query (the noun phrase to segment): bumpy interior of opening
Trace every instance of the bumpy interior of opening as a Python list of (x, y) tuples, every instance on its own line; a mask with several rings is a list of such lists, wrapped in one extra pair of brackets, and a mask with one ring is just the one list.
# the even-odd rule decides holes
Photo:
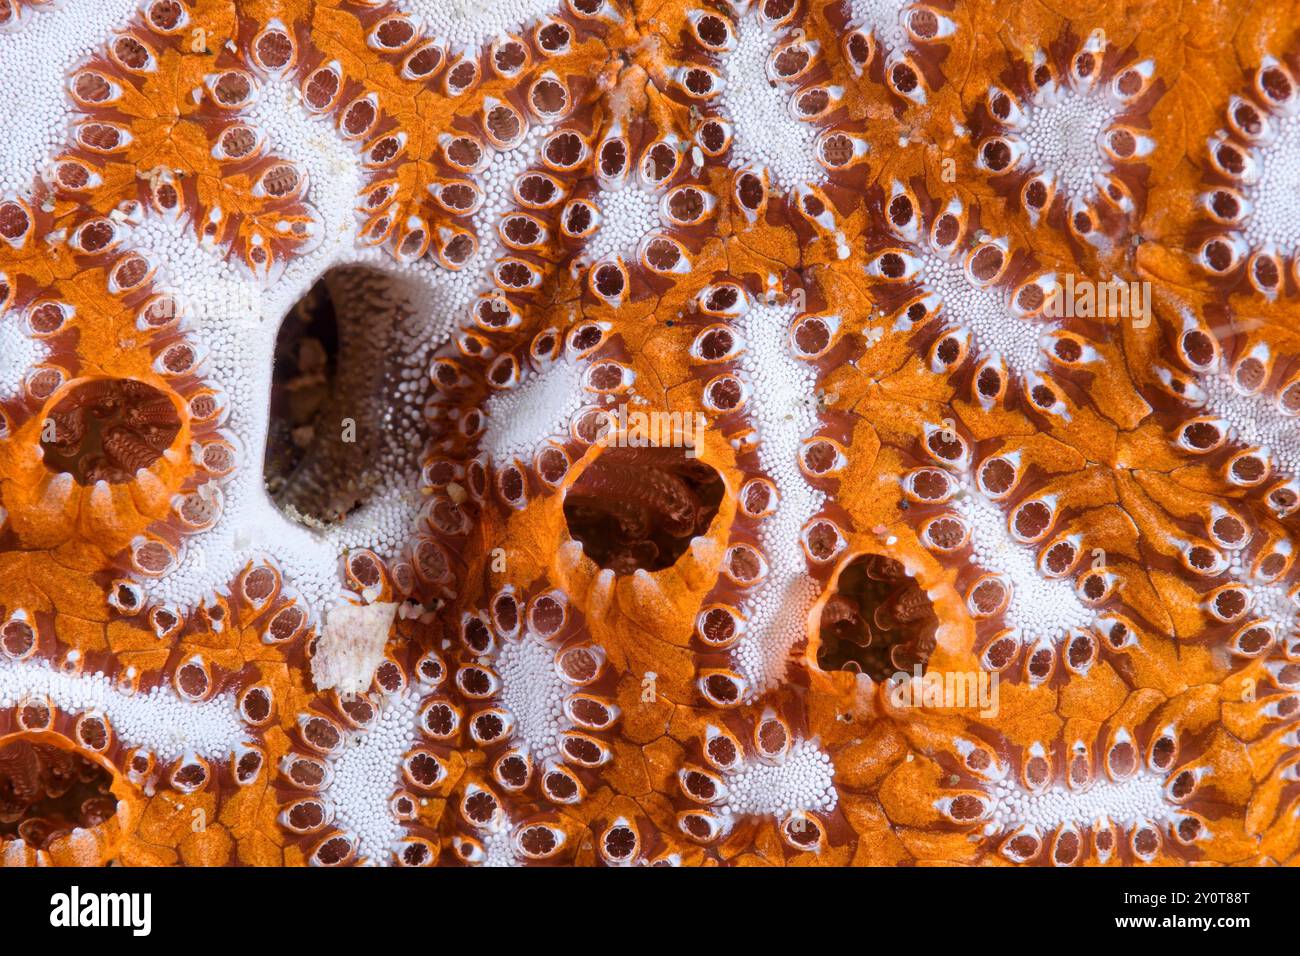
[(91, 828), (109, 819), (116, 813), (117, 801), (111, 792), (112, 775), (100, 765), (78, 754), (44, 743), (18, 738), (0, 746), (0, 836), (7, 838), (19, 837), (30, 847), (44, 849), (59, 836), (79, 827)]
[(165, 393), (146, 383), (130, 379), (98, 379), (77, 384), (56, 404), (42, 425), (41, 444), (45, 464), (53, 471), (71, 474), (80, 485), (92, 485), (101, 480), (116, 484), (132, 481), (136, 471), (151, 466), (171, 444), (179, 431), (181, 422), (174, 406)]
[(412, 482), (426, 434), (422, 414), (427, 377), (423, 372), (427, 347), (422, 325), (402, 281), (374, 270), (350, 266), (329, 270), (290, 311), (282, 322), (275, 348), (270, 422), (263, 464), (267, 491), (286, 514), (310, 524), (325, 525), (342, 520), (377, 496)]
[(853, 560), (841, 573), (835, 591), (822, 610), (819, 627), (821, 643), (818, 653), (818, 665), (824, 670), (842, 670), (866, 674), (876, 681), (885, 681), (896, 671), (912, 672), (915, 665), (920, 664), (924, 672), (934, 648), (938, 620), (927, 594), (906, 572), (897, 560), (881, 555), (863, 555)]
[(653, 572), (671, 566), (688, 548), (692, 538), (707, 531), (723, 497), (724, 487), (720, 474), (710, 466), (687, 455), (684, 448), (650, 446), (643, 448), (608, 447), (585, 469), (568, 491), (563, 508), (570, 535), (583, 544), (584, 552), (600, 566), (624, 575), (642, 569)]

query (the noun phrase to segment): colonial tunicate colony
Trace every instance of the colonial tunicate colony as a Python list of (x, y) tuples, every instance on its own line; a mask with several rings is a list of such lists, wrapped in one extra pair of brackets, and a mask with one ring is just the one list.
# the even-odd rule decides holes
[(1300, 851), (1300, 107), (1297, 7), (1277, 0), (1214, 6), (863, 0), (0, 0), (0, 649), (0, 863), (152, 865), (1250, 864), (1295, 862)]

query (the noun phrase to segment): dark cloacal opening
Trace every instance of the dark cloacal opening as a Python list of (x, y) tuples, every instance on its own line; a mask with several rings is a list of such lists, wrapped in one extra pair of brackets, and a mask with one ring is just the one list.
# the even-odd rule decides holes
[(582, 544), (585, 554), (602, 567), (624, 575), (640, 569), (653, 572), (672, 566), (687, 549), (692, 538), (707, 531), (723, 497), (724, 487), (720, 474), (710, 466), (687, 455), (683, 448), (653, 446), (642, 448), (607, 448), (585, 469), (566, 494), (564, 511), (570, 535)]
[(268, 491), (275, 497), (283, 490), (289, 479), (300, 467), (321, 427), (321, 420), (337, 375), (339, 344), (338, 320), (333, 301), (323, 278), (297, 303), (282, 322), (274, 354), (271, 412), (264, 463)]
[(111, 793), (112, 775), (100, 765), (74, 752), (20, 737), (0, 746), (0, 837), (11, 839), (17, 837), (34, 849), (45, 849), (58, 837), (77, 828), (92, 828), (113, 817), (117, 810), (117, 798)]
[(841, 573), (835, 592), (822, 609), (819, 627), (821, 643), (818, 653), (818, 665), (824, 670), (844, 670), (867, 675), (877, 682), (885, 681), (896, 671), (912, 672), (915, 665), (920, 664), (924, 673), (934, 646), (938, 620), (928, 596), (895, 559), (880, 555), (863, 555), (853, 560)]
[(46, 466), (56, 472), (71, 474), (79, 485), (92, 485), (101, 479), (115, 485), (132, 481), (137, 470), (151, 466), (172, 443), (180, 429), (180, 419), (168, 395), (151, 385), (131, 379), (98, 379), (74, 385), (66, 396), (57, 403), (42, 426), (41, 446)]
[(285, 513), (308, 524), (325, 525), (340, 521), (382, 494), (412, 488), (426, 434), (423, 416), (426, 351), (422, 326), (399, 280), (374, 270), (349, 266), (329, 270), (292, 308), (281, 324), (275, 349), (269, 426), (264, 461), (264, 477), (268, 493)]

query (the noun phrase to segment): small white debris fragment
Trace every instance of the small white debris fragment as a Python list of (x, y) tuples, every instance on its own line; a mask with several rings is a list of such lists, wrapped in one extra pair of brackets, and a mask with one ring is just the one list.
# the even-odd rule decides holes
[(340, 604), (328, 612), (322, 634), (311, 662), (313, 681), (317, 690), (336, 689), (342, 694), (362, 693), (370, 688), (374, 673), (383, 659), (383, 653), (398, 607), (396, 602), (378, 602), (370, 605)]

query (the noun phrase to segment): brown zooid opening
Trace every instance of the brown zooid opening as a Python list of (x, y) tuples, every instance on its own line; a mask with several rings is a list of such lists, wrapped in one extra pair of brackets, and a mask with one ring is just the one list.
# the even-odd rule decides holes
[(146, 383), (130, 379), (104, 378), (74, 384), (43, 421), (40, 444), (46, 466), (56, 472), (71, 474), (79, 485), (92, 485), (101, 480), (114, 484), (131, 482), (137, 470), (151, 466), (172, 443), (180, 429), (180, 419), (171, 401), (164, 392)]
[(844, 670), (867, 675), (877, 682), (886, 681), (896, 670), (910, 673), (918, 663), (924, 672), (934, 648), (938, 618), (926, 593), (897, 560), (883, 555), (867, 554), (853, 559), (840, 575), (834, 592), (823, 608), (819, 623), (820, 646), (818, 652), (818, 665), (824, 670)]
[(33, 849), (45, 849), (57, 838), (77, 828), (93, 828), (113, 817), (117, 810), (117, 799), (111, 792), (112, 776), (103, 766), (74, 752), (46, 743), (24, 737), (15, 737), (0, 745), (0, 839), (20, 838)]
[(596, 564), (622, 575), (641, 569), (653, 572), (672, 566), (690, 545), (691, 538), (706, 532), (722, 501), (724, 486), (719, 472), (697, 459), (688, 457), (684, 448), (650, 446), (642, 448), (607, 447), (582, 473), (565, 496), (564, 511), (569, 533), (582, 544), (584, 551)]

